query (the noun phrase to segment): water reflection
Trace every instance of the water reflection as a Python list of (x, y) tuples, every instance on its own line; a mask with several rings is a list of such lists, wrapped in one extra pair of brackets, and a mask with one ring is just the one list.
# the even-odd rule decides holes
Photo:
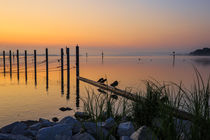
[(195, 63), (205, 66), (209, 66), (210, 64), (210, 58), (195, 58), (197, 59), (192, 59)]

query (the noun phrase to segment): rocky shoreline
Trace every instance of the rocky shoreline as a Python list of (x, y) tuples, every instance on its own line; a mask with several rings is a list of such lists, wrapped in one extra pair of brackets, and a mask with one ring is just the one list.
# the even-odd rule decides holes
[[(141, 127), (135, 131), (134, 127), (132, 122), (128, 121), (122, 121), (118, 126), (113, 118), (109, 118), (103, 122), (97, 122), (85, 121), (88, 116), (83, 112), (76, 112), (74, 117), (69, 116), (65, 117), (59, 121), (59, 120), (53, 117), (54, 122), (46, 119), (40, 118), (39, 121), (32, 121), (32, 120), (16, 122), (3, 127), (0, 130), (0, 140), (119, 140), (145, 140), (143, 139), (151, 140), (158, 139), (152, 131), (148, 127), (144, 126)], [(116, 135), (114, 136), (110, 133), (115, 131)]]

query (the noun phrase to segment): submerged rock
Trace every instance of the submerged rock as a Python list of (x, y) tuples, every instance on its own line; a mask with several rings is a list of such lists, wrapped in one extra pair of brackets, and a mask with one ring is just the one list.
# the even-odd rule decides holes
[(62, 107), (58, 109), (61, 111), (68, 111), (73, 110), (71, 108), (67, 107)]
[(135, 130), (134, 131), (134, 127), (132, 123), (133, 122), (123, 122), (125, 123), (121, 123), (119, 124), (117, 132), (118, 136), (130, 136)]
[(56, 117), (53, 117), (52, 120), (54, 122), (58, 122), (60, 120)]
[(37, 135), (36, 138), (38, 140), (61, 140), (59, 139), (64, 140), (71, 140), (72, 138), (72, 126), (71, 126), (67, 124), (58, 124), (56, 125), (55, 125), (51, 127), (49, 127), (43, 128), (39, 130)]
[(153, 130), (150, 130), (147, 126), (143, 126), (140, 128), (131, 135), (130, 138), (133, 140), (158, 140), (157, 136), (151, 131)]

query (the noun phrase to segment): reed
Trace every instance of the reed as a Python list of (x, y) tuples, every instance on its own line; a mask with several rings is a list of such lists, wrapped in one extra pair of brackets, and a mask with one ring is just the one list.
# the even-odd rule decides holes
[[(83, 100), (84, 104), (84, 111), (88, 113), (91, 117), (91, 120), (98, 122), (99, 121), (103, 121), (112, 116), (119, 124), (125, 118), (130, 121), (132, 121), (136, 128), (136, 129), (144, 125), (146, 125), (152, 129), (155, 132), (159, 139), (168, 140), (168, 139), (173, 140), (187, 139), (191, 140), (200, 139), (205, 140), (210, 139), (210, 100), (210, 77), (205, 81), (197, 69), (195, 68), (196, 79), (191, 89), (186, 89), (181, 82), (178, 84), (171, 82), (165, 82), (161, 83), (155, 80), (147, 80), (143, 82), (146, 86), (146, 90), (137, 93), (137, 102), (129, 101), (124, 98), (118, 98), (121, 100), (115, 100), (109, 97), (113, 93), (105, 94), (98, 94), (93, 90), (87, 90), (87, 98)], [(169, 108), (172, 108), (184, 110), (192, 114), (193, 117), (191, 121), (187, 120), (184, 120), (174, 117), (174, 112)], [(146, 100), (142, 100), (142, 96), (144, 96)], [(112, 132), (113, 136), (115, 134)]]

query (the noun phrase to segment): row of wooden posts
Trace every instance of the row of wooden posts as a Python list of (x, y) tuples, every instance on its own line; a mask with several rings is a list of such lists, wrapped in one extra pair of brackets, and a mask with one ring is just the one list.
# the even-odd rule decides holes
[[(67, 69), (67, 86), (69, 86), (70, 82), (70, 49), (66, 47), (66, 51)], [(48, 58), (48, 48), (45, 49), (45, 54), (46, 60), (45, 58), (46, 68), (46, 87), (48, 88), (49, 69)], [(37, 52), (38, 51), (34, 50), (34, 69), (35, 85), (37, 85)], [(65, 49), (61, 48), (61, 81), (63, 81), (64, 73), (64, 50)], [(79, 77), (79, 47), (77, 44), (76, 49), (76, 76)], [(24, 54), (25, 66), (25, 80), (27, 84), (27, 51), (26, 49)], [(10, 77), (12, 77), (12, 53), (10, 49), (9, 54), (9, 59), (10, 73)], [(3, 52), (3, 70), (5, 76), (6, 74), (6, 54), (4, 50)], [(17, 78), (19, 81), (19, 51), (18, 49), (16, 53), (17, 63)], [(13, 59), (14, 57), (14, 52), (13, 54)]]

